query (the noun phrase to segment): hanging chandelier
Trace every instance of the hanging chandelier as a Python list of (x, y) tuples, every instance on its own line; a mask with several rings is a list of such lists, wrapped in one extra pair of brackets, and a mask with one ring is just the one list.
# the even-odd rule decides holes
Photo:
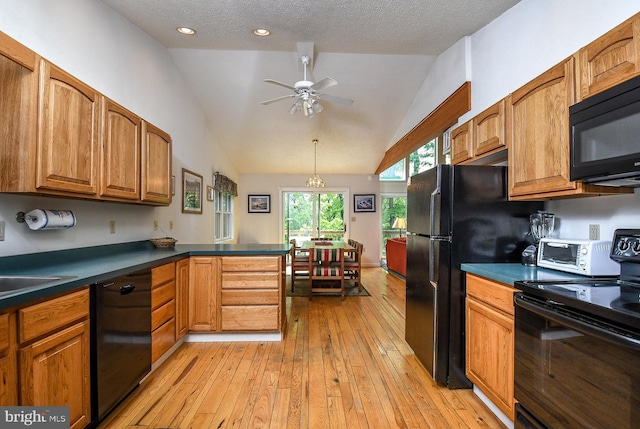
[(318, 140), (314, 139), (312, 142), (314, 143), (314, 173), (306, 182), (307, 187), (317, 188), (321, 188), (325, 187), (325, 181), (318, 175), (316, 170), (317, 166), (317, 146)]

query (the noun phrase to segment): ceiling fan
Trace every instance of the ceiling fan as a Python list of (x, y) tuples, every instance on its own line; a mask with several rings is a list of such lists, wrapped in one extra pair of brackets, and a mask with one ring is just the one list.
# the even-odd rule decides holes
[(304, 66), (303, 73), (303, 80), (296, 82), (293, 86), (271, 79), (265, 79), (265, 82), (274, 84), (288, 88), (294, 91), (294, 93), (262, 102), (261, 104), (266, 105), (279, 101), (291, 98), (298, 98), (291, 107), (289, 112), (293, 115), (298, 111), (303, 111), (304, 115), (309, 117), (313, 117), (315, 113), (319, 113), (323, 110), (323, 106), (317, 100), (324, 100), (350, 106), (354, 100), (320, 93), (321, 90), (337, 84), (337, 81), (329, 77), (323, 79), (315, 83), (307, 80), (307, 67), (310, 61), (310, 56), (302, 55), (300, 60)]

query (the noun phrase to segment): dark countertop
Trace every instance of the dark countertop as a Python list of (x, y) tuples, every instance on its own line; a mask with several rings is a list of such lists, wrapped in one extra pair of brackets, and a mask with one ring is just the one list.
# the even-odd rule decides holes
[(235, 256), (268, 255), (284, 255), (289, 252), (291, 244), (185, 244), (177, 245), (173, 248), (156, 248), (148, 241), (135, 242), (12, 256), (0, 258), (0, 276), (68, 276), (72, 277), (41, 286), (9, 292), (0, 292), (0, 310), (38, 300), (94, 283), (105, 281), (109, 279), (191, 256), (214, 256), (231, 255)]
[(524, 280), (566, 280), (580, 278), (585, 278), (584, 276), (543, 268), (525, 266), (519, 263), (462, 263), (461, 270), (499, 282), (513, 286), (515, 281)]

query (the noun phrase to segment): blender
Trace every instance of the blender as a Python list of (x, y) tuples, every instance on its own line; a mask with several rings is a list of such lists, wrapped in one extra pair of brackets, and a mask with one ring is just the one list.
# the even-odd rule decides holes
[(538, 213), (530, 215), (530, 232), (533, 237), (534, 243), (526, 247), (522, 254), (522, 264), (529, 266), (536, 266), (538, 246), (540, 239), (543, 238), (552, 236), (554, 229), (555, 218), (554, 214), (544, 211), (538, 211)]

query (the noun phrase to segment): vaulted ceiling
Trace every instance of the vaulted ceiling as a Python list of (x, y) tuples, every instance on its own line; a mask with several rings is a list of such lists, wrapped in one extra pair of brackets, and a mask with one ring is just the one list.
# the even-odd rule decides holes
[[(394, 144), (399, 127), (437, 56), (463, 37), (474, 33), (518, 2), (514, 0), (326, 0), (319, 1), (282, 0), (101, 0), (107, 5), (167, 47), (205, 111), (217, 140), (240, 173), (310, 173), (314, 167), (313, 139), (318, 139), (317, 170), (325, 174), (372, 174), (380, 164), (386, 150)], [(294, 100), (290, 98), (267, 105), (260, 102), (294, 93), (289, 88), (263, 82), (268, 78), (291, 85), (303, 78), (299, 55), (311, 52), (312, 62), (308, 80), (316, 82), (328, 76), (339, 83), (320, 92), (354, 100), (351, 106), (321, 100), (324, 110), (310, 118), (299, 112), (292, 116), (289, 112)], [(183, 25), (195, 29), (196, 35), (185, 36), (175, 30)], [(256, 28), (266, 28), (272, 32), (268, 37), (257, 37), (251, 32)]]

